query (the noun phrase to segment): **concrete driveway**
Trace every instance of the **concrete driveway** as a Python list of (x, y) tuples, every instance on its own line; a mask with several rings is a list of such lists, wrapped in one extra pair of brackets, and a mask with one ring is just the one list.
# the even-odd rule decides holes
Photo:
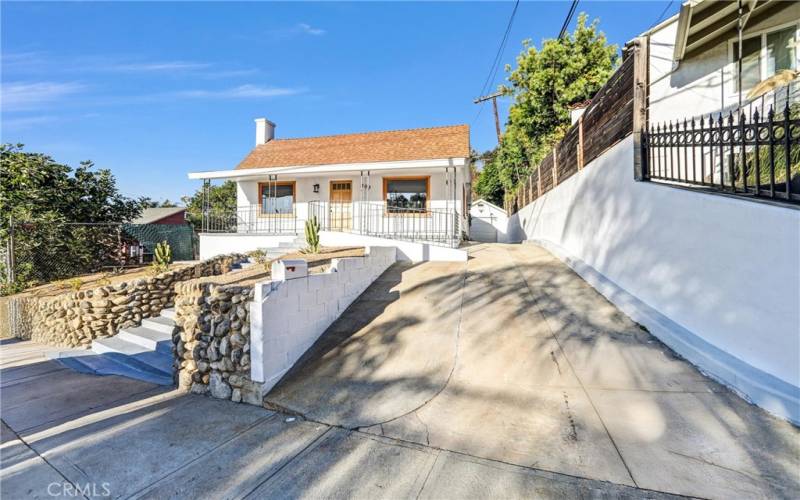
[(7, 343), (0, 348), (0, 401), (3, 421), (0, 450), (0, 494), (5, 498), (33, 498), (74, 493), (121, 498), (314, 498), (335, 497), (372, 498), (668, 497), (668, 493), (714, 498), (793, 497), (800, 486), (800, 431), (766, 414), (708, 380), (635, 325), (548, 253), (534, 246), (481, 245), (471, 248), (471, 260), (460, 264), (431, 263), (392, 267), (345, 313), (267, 398), (269, 410), (186, 394), (114, 376), (95, 377), (72, 372), (42, 358), (42, 348), (29, 342)]
[(267, 398), (268, 405), (315, 421), (431, 448), (516, 466), (676, 494), (715, 498), (792, 497), (800, 490), (800, 431), (752, 406), (705, 377), (628, 318), (553, 256), (534, 245), (482, 245), (473, 247), (467, 264), (430, 263), (387, 271), (337, 322)]

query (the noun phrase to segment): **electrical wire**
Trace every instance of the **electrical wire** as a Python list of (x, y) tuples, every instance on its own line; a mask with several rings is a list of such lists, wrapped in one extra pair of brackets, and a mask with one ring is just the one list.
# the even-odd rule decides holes
[[(517, 11), (519, 6), (520, 0), (516, 0), (514, 7), (511, 14), (496, 54), (486, 79), (478, 96), (483, 96), (491, 86), (495, 80), (497, 74), (513, 23)], [(480, 116), (485, 105), (486, 101), (480, 103), (478, 111), (472, 122), (473, 125)]]
[(558, 39), (562, 39), (564, 36), (568, 28), (577, 7), (579, 0), (573, 0), (572, 4), (569, 11), (559, 32)]
[(671, 0), (661, 13), (654, 23), (651, 25), (649, 29), (651, 29), (658, 24), (662, 20), (664, 16), (673, 4), (675, 0)]

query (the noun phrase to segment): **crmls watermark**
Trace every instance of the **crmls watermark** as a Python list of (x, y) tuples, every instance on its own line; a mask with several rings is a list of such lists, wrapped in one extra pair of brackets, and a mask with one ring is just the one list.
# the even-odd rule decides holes
[(48, 485), (47, 490), (48, 495), (55, 497), (99, 497), (97, 496), (106, 497), (111, 495), (110, 483), (89, 483), (81, 484), (63, 483), (53, 482)]

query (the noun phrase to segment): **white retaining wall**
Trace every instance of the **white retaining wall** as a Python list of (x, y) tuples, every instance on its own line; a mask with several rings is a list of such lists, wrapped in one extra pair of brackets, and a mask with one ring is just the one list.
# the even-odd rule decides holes
[(265, 248), (278, 247), (280, 242), (291, 242), (295, 240), (296, 235), (263, 235), (247, 234), (225, 233), (199, 233), (199, 252), (200, 260), (205, 260), (220, 255), (235, 253), (245, 254), (251, 251), (261, 248)]
[(388, 246), (396, 248), (398, 260), (415, 262), (430, 261), (449, 261), (464, 262), (468, 260), (467, 252), (462, 249), (445, 247), (431, 244), (375, 237), (348, 233), (328, 231), (320, 231), (320, 243), (325, 246)]
[(537, 242), (562, 259), (615, 304), (685, 358), (760, 406), (797, 423), (800, 419), (800, 210), (730, 197), (701, 193), (633, 179), (633, 144), (631, 136), (510, 218), (514, 239)]
[[(321, 245), (330, 246), (361, 246), (392, 247), (396, 248), (399, 260), (416, 262), (429, 261), (467, 261), (467, 252), (461, 249), (445, 247), (423, 243), (388, 239), (341, 232), (320, 231)], [(293, 242), (298, 236), (292, 235), (267, 235), (224, 233), (200, 233), (199, 238), (199, 247), (200, 259), (204, 260), (215, 256), (236, 253), (246, 253), (261, 248), (278, 247), (280, 242)]]
[(396, 261), (396, 249), (392, 247), (367, 247), (365, 257), (334, 259), (328, 272), (284, 281), (272, 281), (256, 284), (254, 299), (251, 303), (251, 380), (262, 383), (262, 393), (266, 394), (297, 361), (300, 357), (361, 293), (390, 266)]

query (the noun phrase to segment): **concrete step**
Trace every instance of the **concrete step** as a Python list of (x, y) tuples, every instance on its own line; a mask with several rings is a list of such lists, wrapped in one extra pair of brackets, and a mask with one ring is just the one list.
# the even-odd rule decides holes
[(175, 317), (175, 309), (173, 308), (170, 308), (166, 309), (162, 309), (159, 316), (170, 319), (174, 321)]
[(146, 318), (142, 320), (141, 325), (143, 327), (145, 327), (151, 330), (159, 331), (171, 335), (174, 329), (175, 325), (174, 319), (161, 316), (157, 316), (159, 317)]
[(158, 317), (144, 319), (141, 326), (123, 329), (115, 336), (93, 340), (91, 351), (74, 349), (60, 352), (54, 357), (60, 363), (77, 371), (97, 375), (118, 375), (162, 385), (173, 385), (172, 333), (175, 325), (174, 321), (175, 313), (174, 309), (164, 309)]
[(291, 241), (279, 242), (278, 248), (283, 249), (293, 249), (305, 247), (307, 243), (306, 242), (305, 238), (297, 238)]
[(130, 343), (135, 344), (149, 350), (171, 353), (172, 337), (171, 333), (166, 333), (163, 331), (151, 329), (149, 326), (145, 326), (143, 321), (143, 326), (123, 329), (114, 337)]
[(130, 356), (152, 350), (138, 344), (119, 338), (116, 334), (115, 336), (102, 339), (96, 339), (92, 341), (92, 350), (98, 354), (103, 354), (109, 352), (113, 352), (130, 355)]

